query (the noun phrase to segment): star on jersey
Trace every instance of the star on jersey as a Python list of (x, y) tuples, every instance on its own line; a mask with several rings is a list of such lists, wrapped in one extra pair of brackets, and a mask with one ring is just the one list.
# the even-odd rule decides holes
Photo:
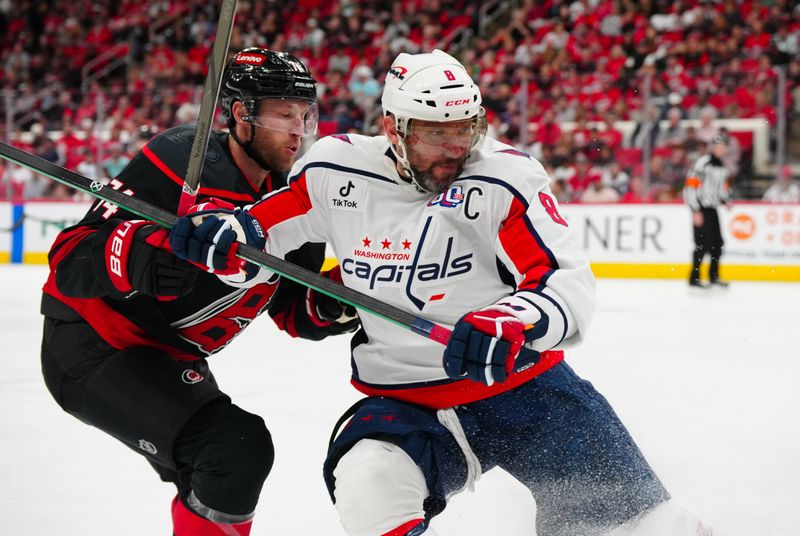
[[(421, 311), (427, 303), (446, 299), (446, 294), (441, 287), (456, 283), (473, 270), (473, 252), (459, 248), (456, 234), (445, 235), (435, 248), (429, 247), (427, 251), (424, 246), (434, 217), (429, 215), (421, 232), (414, 242), (405, 237), (402, 241), (397, 240), (399, 250), (392, 250), (393, 241), (386, 237), (381, 241), (376, 241), (376, 251), (366, 248), (353, 250), (353, 257), (341, 258), (341, 269), (344, 274), (362, 280), (371, 290), (381, 286), (405, 287), (405, 293), (412, 305)], [(361, 240), (365, 244), (372, 241), (366, 236)]]
[(367, 237), (366, 236), (362, 239), (363, 245), (364, 247), (369, 248), (371, 244), (372, 241)]

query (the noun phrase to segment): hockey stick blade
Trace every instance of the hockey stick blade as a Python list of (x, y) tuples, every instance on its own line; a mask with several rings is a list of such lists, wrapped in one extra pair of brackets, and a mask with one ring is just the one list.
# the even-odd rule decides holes
[(195, 137), (192, 146), (179, 204), (178, 215), (184, 215), (195, 202), (199, 188), (199, 184), (211, 131), (221, 85), (225, 63), (231, 37), (237, 6), (237, 0), (223, 0), (220, 11), (211, 58), (204, 86), (204, 91), (197, 120)]
[[(417, 316), (365, 294), (337, 283), (328, 278), (240, 242), (237, 255), (246, 260), (268, 269), (282, 276), (409, 330), (442, 344), (447, 344), (451, 335), (450, 329)], [(170, 212), (109, 187), (98, 181), (93, 180), (0, 141), (0, 157), (11, 162), (18, 164), (55, 181), (110, 203), (167, 228), (173, 227), (179, 217)]]

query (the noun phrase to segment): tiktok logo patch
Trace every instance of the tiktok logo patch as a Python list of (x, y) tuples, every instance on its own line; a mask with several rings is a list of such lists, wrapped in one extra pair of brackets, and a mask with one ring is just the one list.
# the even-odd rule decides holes
[(354, 185), (352, 181), (348, 181), (346, 186), (342, 187), (339, 191), (339, 194), (343, 197), (348, 197), (350, 193), (354, 186)]
[(329, 205), (332, 209), (363, 212), (366, 195), (366, 181), (361, 180), (351, 176), (343, 176), (332, 175), (329, 183), (328, 192)]

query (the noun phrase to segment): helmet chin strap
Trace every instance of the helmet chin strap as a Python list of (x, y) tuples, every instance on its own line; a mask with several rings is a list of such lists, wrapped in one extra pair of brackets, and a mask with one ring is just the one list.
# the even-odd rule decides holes
[(256, 152), (252, 147), (252, 140), (254, 139), (256, 126), (250, 123), (250, 139), (244, 142), (239, 138), (235, 131), (235, 127), (228, 130), (231, 136), (240, 146), (248, 157), (254, 161), (257, 165), (269, 173), (271, 168)]
[[(417, 180), (407, 156), (408, 150), (405, 144), (404, 138), (406, 134), (405, 132), (401, 133), (398, 127), (398, 140), (397, 144), (390, 144), (391, 149), (401, 170), (400, 177), (414, 186), (416, 190), (422, 193), (434, 193), (423, 187)], [(408, 122), (406, 121), (404, 125), (407, 129)]]

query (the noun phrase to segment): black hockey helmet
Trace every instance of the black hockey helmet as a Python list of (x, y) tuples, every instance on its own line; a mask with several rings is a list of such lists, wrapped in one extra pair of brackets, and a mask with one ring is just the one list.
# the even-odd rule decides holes
[(250, 114), (256, 114), (255, 103), (263, 98), (286, 98), (303, 100), (313, 103), (317, 101), (316, 88), (316, 81), (301, 60), (285, 52), (278, 52), (256, 47), (249, 47), (234, 55), (227, 63), (221, 87), (221, 107), (231, 127), (233, 118), (232, 110), (233, 104), (236, 100), (244, 102)]

